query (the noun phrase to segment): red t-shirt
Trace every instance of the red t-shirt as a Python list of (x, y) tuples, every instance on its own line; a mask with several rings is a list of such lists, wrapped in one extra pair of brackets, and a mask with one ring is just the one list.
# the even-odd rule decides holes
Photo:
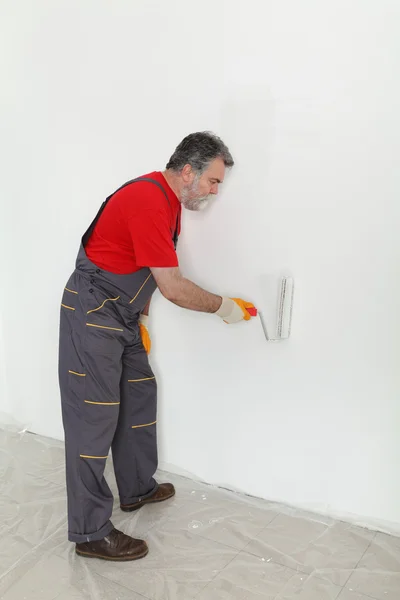
[(170, 187), (161, 172), (154, 172), (144, 176), (158, 181), (166, 192), (169, 202), (162, 191), (156, 184), (141, 181), (127, 186), (113, 195), (103, 211), (85, 248), (88, 258), (98, 267), (111, 272), (121, 274), (133, 273), (143, 267), (178, 267), (178, 259), (174, 248), (173, 237), (178, 222), (178, 234), (180, 230), (181, 204), (176, 195)]

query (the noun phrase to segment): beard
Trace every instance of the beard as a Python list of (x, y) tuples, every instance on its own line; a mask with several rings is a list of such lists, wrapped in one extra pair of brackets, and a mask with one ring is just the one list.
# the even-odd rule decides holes
[(211, 198), (211, 195), (202, 196), (198, 196), (198, 180), (195, 179), (193, 183), (182, 191), (182, 195), (181, 199), (183, 206), (187, 209), (191, 211), (199, 211), (204, 210), (207, 206)]
[(200, 211), (204, 210), (207, 206), (209, 202), (210, 198), (210, 196), (206, 196), (202, 197), (194, 198), (184, 200), (183, 198), (182, 202), (183, 206), (188, 210), (193, 211)]

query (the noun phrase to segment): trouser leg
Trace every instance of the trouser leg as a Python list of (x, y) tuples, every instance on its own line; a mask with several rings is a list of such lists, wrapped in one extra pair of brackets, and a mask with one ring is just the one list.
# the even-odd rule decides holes
[(122, 504), (130, 504), (150, 496), (158, 487), (154, 477), (158, 462), (156, 421), (157, 417), (157, 387), (155, 378), (150, 366), (147, 355), (140, 342), (134, 346), (126, 347), (122, 359), (123, 364), (120, 391), (121, 402), (118, 425), (112, 447), (114, 467), (120, 498)]
[(112, 493), (104, 477), (104, 469), (117, 425), (120, 405), (119, 388), (122, 366), (121, 357), (123, 348), (111, 339), (107, 344), (102, 331), (103, 339), (100, 345), (95, 339), (96, 333), (88, 335), (75, 324), (73, 329), (60, 329), (60, 343), (59, 370), (63, 420), (65, 435), (67, 492), (68, 500), (68, 540), (78, 543), (102, 539), (114, 528), (110, 520), (113, 506), (113, 498)]

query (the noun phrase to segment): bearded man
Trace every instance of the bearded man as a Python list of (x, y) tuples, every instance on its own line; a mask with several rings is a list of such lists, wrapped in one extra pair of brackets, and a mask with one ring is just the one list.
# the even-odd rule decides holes
[(113, 507), (113, 496), (104, 476), (105, 464), (111, 449), (121, 508), (125, 512), (134, 511), (147, 504), (162, 502), (175, 495), (173, 484), (158, 484), (154, 478), (157, 467), (157, 439), (156, 434), (157, 410), (156, 381), (148, 360), (151, 345), (148, 329), (150, 299), (157, 287), (166, 299), (183, 308), (217, 315), (228, 324), (251, 319), (248, 309), (254, 305), (238, 298), (227, 298), (204, 290), (183, 276), (179, 268), (176, 246), (181, 227), (181, 207), (194, 211), (203, 209), (211, 196), (217, 194), (227, 169), (234, 165), (231, 154), (221, 139), (208, 131), (189, 135), (179, 144), (163, 172), (153, 172), (127, 182), (105, 200), (92, 223), (82, 238), (75, 269), (65, 286), (61, 307), (59, 359), (59, 376), (65, 437), (68, 508), (68, 539), (76, 544), (76, 554), (116, 561), (136, 560), (148, 554), (147, 544), (115, 529), (110, 519)]

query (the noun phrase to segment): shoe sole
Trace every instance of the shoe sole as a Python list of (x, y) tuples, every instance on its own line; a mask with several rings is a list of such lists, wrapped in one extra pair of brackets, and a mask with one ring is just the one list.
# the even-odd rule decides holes
[(132, 507), (120, 505), (121, 510), (125, 512), (133, 512), (140, 509), (141, 508), (146, 504), (159, 503), (163, 502), (172, 498), (175, 496), (175, 492), (172, 494), (164, 498), (155, 500), (149, 499), (137, 504), (133, 505), (132, 506)]
[(139, 555), (132, 556), (126, 557), (108, 557), (100, 555), (89, 553), (82, 552), (77, 550), (75, 551), (77, 555), (87, 558), (95, 558), (108, 561), (119, 562), (126, 562), (131, 561), (138, 560), (145, 557), (150, 552), (148, 548), (147, 551)]

